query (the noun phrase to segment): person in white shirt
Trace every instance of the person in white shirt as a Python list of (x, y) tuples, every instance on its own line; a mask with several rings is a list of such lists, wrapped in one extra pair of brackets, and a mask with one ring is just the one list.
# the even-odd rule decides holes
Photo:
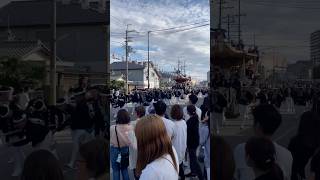
[(178, 156), (179, 164), (179, 175), (181, 179), (182, 180), (184, 180), (185, 179), (183, 167), (183, 161), (185, 156), (187, 145), (187, 125), (185, 121), (183, 119), (183, 114), (181, 106), (180, 106), (176, 104), (171, 108), (171, 114), (170, 112), (171, 117), (174, 121), (176, 133), (176, 136), (172, 143), (177, 152)]
[[(271, 140), (272, 135), (273, 135), (280, 125), (282, 120), (281, 115), (275, 108), (274, 106), (266, 104), (267, 105), (260, 105), (255, 108), (252, 113), (254, 118), (254, 129), (256, 137), (263, 137)], [(251, 167), (248, 166), (246, 162), (245, 143), (242, 143), (237, 146), (234, 151), (234, 155), (236, 168), (234, 176), (235, 180), (251, 180), (255, 179), (255, 174)], [(293, 160), (292, 155), (287, 149), (279, 145), (275, 142), (273, 142), (276, 152), (276, 162), (282, 170), (285, 180), (290, 180), (291, 175), (292, 163)]]
[[(198, 97), (196, 95), (192, 94), (189, 96), (189, 105), (194, 105), (196, 108), (196, 112), (199, 118), (200, 116), (201, 118), (202, 111), (201, 113), (201, 109), (196, 106), (196, 104), (198, 101)], [(184, 118), (187, 122), (188, 119), (190, 119), (190, 117), (187, 111), (187, 107), (184, 107), (183, 110)]]
[(160, 116), (164, 123), (168, 134), (171, 140), (174, 140), (175, 136), (175, 124), (170, 120), (164, 117), (166, 112), (167, 107), (165, 103), (162, 101), (158, 101), (158, 102), (154, 104), (154, 108), (155, 108), (156, 115)]
[[(134, 178), (137, 180), (139, 180), (139, 178), (136, 173), (136, 169), (137, 155), (137, 142), (136, 137), (134, 133), (134, 131), (132, 134), (128, 134), (129, 139), (131, 142), (132, 146), (129, 146), (129, 169), (132, 169), (134, 174)], [(135, 121), (131, 121), (131, 125), (132, 125), (134, 129), (137, 123), (141, 118), (145, 116), (146, 112), (144, 106), (139, 106), (135, 108), (136, 119)]]
[(142, 118), (137, 122), (135, 130), (137, 141), (138, 156), (137, 161), (137, 174), (140, 175), (140, 180), (178, 180), (179, 169), (178, 160), (178, 156), (175, 149), (172, 145), (171, 141), (167, 133), (165, 125), (163, 121), (159, 116), (155, 115), (149, 115)]

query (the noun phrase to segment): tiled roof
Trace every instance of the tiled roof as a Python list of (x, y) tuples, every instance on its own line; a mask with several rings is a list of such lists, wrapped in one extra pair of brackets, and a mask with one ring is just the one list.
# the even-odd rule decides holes
[[(113, 62), (111, 65), (111, 70), (125, 70), (126, 68), (126, 62), (124, 61), (120, 61), (122, 62)], [(129, 70), (133, 70), (144, 69), (144, 66), (141, 64), (139, 64), (135, 62), (128, 62), (128, 68)]]
[[(50, 25), (52, 17), (51, 13), (52, 1), (50, 0), (31, 0), (29, 1), (14, 1), (9, 3), (1, 8), (0, 9), (0, 27), (7, 27), (8, 23), (8, 18), (11, 27), (23, 26), (46, 25)], [(83, 9), (79, 3), (62, 4), (62, 2), (57, 2), (57, 25), (83, 24), (107, 24), (109, 20), (108, 15), (109, 12), (101, 13), (97, 11), (90, 8), (88, 9)]]
[[(4, 41), (0, 42), (0, 58), (2, 57), (21, 58), (26, 55), (28, 55), (28, 54), (38, 50), (41, 49), (48, 55), (50, 54), (50, 50), (40, 41)], [(58, 61), (62, 61), (58, 58), (57, 59)]]

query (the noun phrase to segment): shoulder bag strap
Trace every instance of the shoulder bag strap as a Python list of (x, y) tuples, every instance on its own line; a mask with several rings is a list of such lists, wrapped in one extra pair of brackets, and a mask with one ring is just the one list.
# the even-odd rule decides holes
[(115, 129), (116, 135), (118, 147), (120, 151), (120, 146), (117, 132), (117, 126), (116, 124)]

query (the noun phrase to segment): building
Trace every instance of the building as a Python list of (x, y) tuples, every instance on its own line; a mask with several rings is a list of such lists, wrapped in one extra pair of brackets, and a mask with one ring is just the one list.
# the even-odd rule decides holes
[[(131, 90), (135, 88), (142, 88), (140, 89), (148, 88), (148, 78), (147, 80), (148, 72), (148, 63), (146, 62), (129, 61), (128, 64), (128, 80), (129, 90)], [(152, 62), (151, 62), (149, 67), (150, 69), (149, 73), (150, 75), (150, 88), (159, 88), (160, 86), (160, 75), (156, 68), (154, 66)], [(115, 76), (122, 75), (125, 77), (126, 73), (126, 64), (125, 60), (120, 62), (113, 62), (111, 65), (111, 76)]]
[(258, 66), (257, 65), (259, 75), (261, 79), (265, 79), (282, 80), (286, 80), (283, 78), (286, 78), (285, 74), (287, 70), (288, 63), (286, 58), (282, 54), (275, 52), (265, 52), (267, 53), (262, 53), (261, 57), (260, 55), (260, 60)]
[(320, 64), (320, 30), (316, 31), (312, 33), (311, 32), (310, 43), (310, 57), (313, 64), (315, 66)]
[[(45, 68), (45, 75), (42, 80), (42, 82), (39, 82), (38, 86), (43, 87), (49, 87), (50, 83), (49, 81), (50, 67), (50, 57), (51, 51), (40, 41), (2, 41), (0, 44), (0, 59), (5, 61), (14, 58), (20, 61), (30, 63), (36, 67)], [(68, 83), (68, 78), (65, 78), (65, 75), (68, 75), (67, 70), (74, 66), (74, 62), (70, 62), (62, 61), (58, 56), (56, 63), (57, 69), (57, 82), (58, 96), (60, 95), (62, 96), (67, 91), (69, 87), (67, 81)]]
[(312, 62), (310, 60), (306, 60), (302, 61), (302, 60), (288, 65), (287, 72), (286, 76), (292, 80), (299, 79), (312, 79), (310, 72), (312, 68)]
[[(107, 50), (108, 46), (107, 40), (108, 34), (107, 26), (109, 23), (109, 9), (104, 7), (108, 2), (104, 0), (97, 0), (93, 2), (89, 0), (80, 1), (74, 0), (58, 0), (57, 5), (57, 56), (67, 62), (74, 62), (77, 67), (81, 67), (87, 69), (87, 73), (106, 73), (106, 65), (108, 54)], [(19, 41), (34, 41), (41, 40), (46, 46), (50, 48), (50, 43), (52, 35), (51, 30), (51, 22), (52, 16), (51, 14), (52, 0), (30, 0), (28, 1), (13, 1), (0, 8), (0, 41), (12, 40)]]
[(160, 82), (160, 86), (165, 88), (168, 87), (172, 87), (175, 83), (174, 78), (174, 76), (175, 78), (174, 73), (170, 72), (161, 71), (163, 72), (160, 72), (161, 77)]

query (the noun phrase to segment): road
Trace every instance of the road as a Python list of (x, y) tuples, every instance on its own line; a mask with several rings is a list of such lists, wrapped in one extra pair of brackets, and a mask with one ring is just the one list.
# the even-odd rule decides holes
[[(281, 113), (282, 115), (282, 122), (280, 126), (272, 138), (275, 141), (279, 144), (285, 147), (287, 147), (291, 138), (296, 134), (298, 127), (300, 119), (301, 114), (305, 111), (305, 107), (303, 106), (296, 106), (296, 113), (292, 114), (285, 113)], [(230, 145), (233, 148), (237, 145), (246, 141), (250, 137), (253, 135), (252, 123), (254, 123), (252, 121), (248, 122), (245, 127), (244, 129), (240, 129), (240, 125), (241, 123), (239, 119), (234, 119), (230, 120), (227, 120), (227, 121), (226, 125), (222, 128), (221, 133), (221, 134), (226, 140)]]

